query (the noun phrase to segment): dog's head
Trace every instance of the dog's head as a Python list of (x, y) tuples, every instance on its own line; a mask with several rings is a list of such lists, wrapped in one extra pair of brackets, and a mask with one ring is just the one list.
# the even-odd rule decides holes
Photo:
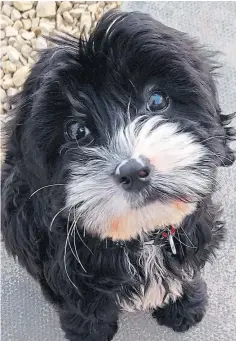
[(202, 199), (213, 191), (217, 166), (232, 164), (234, 157), (227, 143), (234, 133), (227, 126), (226, 117), (221, 116), (213, 74), (216, 67), (211, 55), (184, 34), (163, 25), (144, 14), (113, 11), (104, 16), (87, 42), (70, 38), (56, 38), (57, 46), (43, 52), (28, 78), (16, 104), (16, 116), (12, 126), (13, 132), (9, 140), (8, 155), (18, 168), (18, 176), (22, 177), (32, 192), (43, 186), (49, 187), (36, 193), (37, 198), (43, 202), (49, 200), (52, 208), (67, 214), (82, 229), (101, 238), (131, 239), (142, 233), (173, 224), (179, 225), (186, 215), (191, 214)]

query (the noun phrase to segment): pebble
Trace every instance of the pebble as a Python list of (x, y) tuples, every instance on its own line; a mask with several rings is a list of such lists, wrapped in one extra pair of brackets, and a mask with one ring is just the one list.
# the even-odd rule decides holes
[(5, 37), (6, 36), (5, 31), (1, 30), (0, 31), (0, 38), (2, 41)]
[(13, 45), (15, 44), (16, 40), (16, 38), (14, 37), (10, 37), (8, 40), (8, 45), (14, 46)]
[(27, 57), (31, 55), (32, 49), (29, 45), (23, 45), (21, 49), (21, 52), (23, 56), (27, 58)]
[(72, 9), (72, 4), (68, 1), (62, 1), (57, 11), (57, 13), (62, 13), (66, 11), (68, 11)]
[(11, 19), (14, 21), (21, 19), (21, 14), (18, 10), (14, 8), (12, 11), (11, 15)]
[(72, 16), (72, 17), (76, 18), (80, 18), (81, 16), (84, 12), (84, 10), (80, 8), (76, 8), (76, 9), (71, 10), (70, 13)]
[(3, 61), (2, 64), (2, 68), (5, 74), (10, 73), (12, 73), (16, 72), (16, 64), (10, 61)]
[(85, 13), (81, 15), (80, 22), (80, 30), (84, 30), (83, 29), (85, 26), (87, 27), (90, 27), (92, 23), (91, 17), (89, 13)]
[(25, 19), (29, 18), (32, 19), (36, 16), (36, 10), (34, 9), (32, 9), (23, 13), (22, 17)]
[(7, 95), (6, 94), (5, 89), (4, 91), (1, 87), (0, 89), (0, 93), (1, 103), (4, 103), (5, 100)]
[(8, 46), (1, 46), (0, 53), (0, 57), (3, 58), (1, 57), (7, 54)]
[(12, 11), (12, 7), (7, 4), (4, 4), (1, 10), (3, 14), (9, 17), (10, 17)]
[(5, 75), (2, 80), (2, 87), (5, 91), (6, 90), (12, 87), (13, 85), (13, 79), (11, 77), (7, 78), (4, 79)]
[(54, 1), (38, 1), (36, 9), (37, 13), (37, 16), (42, 17), (51, 17), (55, 15), (56, 13), (56, 2)]
[(24, 31), (21, 33), (22, 38), (24, 38), (26, 40), (30, 40), (34, 38), (35, 37), (35, 33), (31, 31), (32, 32)]
[(56, 22), (57, 28), (58, 30), (63, 24), (63, 20), (60, 14), (57, 14), (56, 18)]
[(5, 31), (6, 37), (18, 36), (16, 35), (18, 35), (18, 31), (13, 27), (9, 26), (7, 27), (6, 27)]
[(27, 65), (27, 61), (21, 54), (20, 59), (20, 61), (23, 65)]
[(4, 73), (2, 69), (0, 67), (0, 76), (1, 80), (4, 75)]
[(65, 21), (70, 24), (73, 24), (73, 18), (68, 11), (64, 11), (66, 12), (62, 12), (64, 13), (62, 14)]
[(7, 26), (11, 26), (13, 25), (13, 21), (8, 17), (4, 15), (0, 14), (0, 23), (1, 29), (5, 29)]
[(14, 73), (13, 78), (13, 82), (16, 87), (18, 87), (22, 86), (24, 82), (29, 71), (29, 67), (27, 66), (23, 66), (21, 67)]
[(22, 12), (30, 10), (33, 6), (33, 1), (13, 1), (13, 4), (15, 8)]
[(47, 34), (51, 32), (55, 29), (55, 25), (54, 23), (40, 22), (39, 28), (40, 28), (42, 34), (45, 35), (49, 35)]
[(29, 19), (22, 19), (23, 26), (25, 30), (30, 30), (31, 28), (31, 20)]
[(7, 95), (9, 96), (13, 96), (18, 93), (18, 90), (14, 88), (10, 87), (7, 91)]
[(7, 50), (8, 59), (13, 62), (15, 62), (19, 60), (20, 56), (20, 54), (15, 47), (11, 46), (8, 46), (8, 52)]
[(23, 25), (21, 21), (20, 20), (18, 20), (16, 21), (15, 22), (13, 26), (18, 32), (22, 27), (23, 29)]
[(33, 18), (31, 24), (32, 30), (36, 28), (37, 26), (38, 28), (39, 22), (39, 18)]
[(36, 40), (36, 49), (40, 49), (38, 50), (42, 49), (47, 48), (47, 43), (45, 39), (46, 38), (40, 37), (39, 36)]

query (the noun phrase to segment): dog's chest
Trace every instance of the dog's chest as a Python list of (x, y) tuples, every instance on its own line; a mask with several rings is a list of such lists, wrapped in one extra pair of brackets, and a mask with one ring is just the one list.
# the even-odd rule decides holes
[[(128, 252), (125, 256), (126, 265), (130, 276), (135, 279), (134, 289), (135, 293), (133, 293), (126, 299), (122, 298), (122, 294), (119, 298), (119, 302), (122, 308), (127, 311), (146, 310), (153, 309), (161, 306), (170, 300), (175, 301), (182, 293), (182, 282), (170, 274), (165, 267), (164, 264), (162, 251), (160, 246), (149, 243), (144, 243), (139, 255), (136, 266), (131, 263)], [(139, 273), (141, 268), (142, 276)]]

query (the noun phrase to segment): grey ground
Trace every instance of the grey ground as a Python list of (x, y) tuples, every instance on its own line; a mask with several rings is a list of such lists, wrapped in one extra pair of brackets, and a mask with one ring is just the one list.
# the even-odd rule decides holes
[[(163, 327), (159, 327), (148, 314), (140, 313), (122, 315), (120, 321), (120, 329), (114, 341), (148, 341), (152, 340), (169, 341), (173, 340), (178, 341), (229, 341), (236, 340), (236, 236), (235, 232), (236, 224), (236, 163), (233, 168), (221, 170), (219, 177), (220, 189), (215, 199), (221, 201), (225, 208), (225, 218), (227, 222), (228, 233), (226, 242), (219, 253), (218, 257), (213, 266), (208, 266), (204, 272), (208, 283), (210, 299), (207, 314), (204, 320), (199, 326), (184, 334), (177, 334)], [(200, 38), (201, 42), (215, 49), (223, 51), (226, 55), (222, 57), (223, 65), (219, 86), (220, 102), (225, 113), (236, 111), (236, 2), (147, 2), (123, 2), (123, 8), (127, 10), (139, 10), (149, 13), (157, 19), (168, 25)], [(37, 284), (21, 269), (8, 258), (3, 249), (2, 256), (2, 341), (64, 341), (63, 335), (60, 330), (57, 315), (42, 297)]]

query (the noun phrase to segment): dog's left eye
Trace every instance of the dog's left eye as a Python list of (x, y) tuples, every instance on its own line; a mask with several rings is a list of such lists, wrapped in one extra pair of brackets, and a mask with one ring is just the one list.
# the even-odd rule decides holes
[(90, 131), (85, 125), (80, 123), (76, 121), (68, 121), (65, 127), (65, 133), (66, 137), (70, 140), (76, 140), (78, 141), (83, 140), (88, 136), (90, 135)]
[(168, 105), (168, 97), (164, 94), (161, 92), (153, 92), (149, 98), (147, 105), (147, 109), (153, 112), (154, 112), (165, 109)]

